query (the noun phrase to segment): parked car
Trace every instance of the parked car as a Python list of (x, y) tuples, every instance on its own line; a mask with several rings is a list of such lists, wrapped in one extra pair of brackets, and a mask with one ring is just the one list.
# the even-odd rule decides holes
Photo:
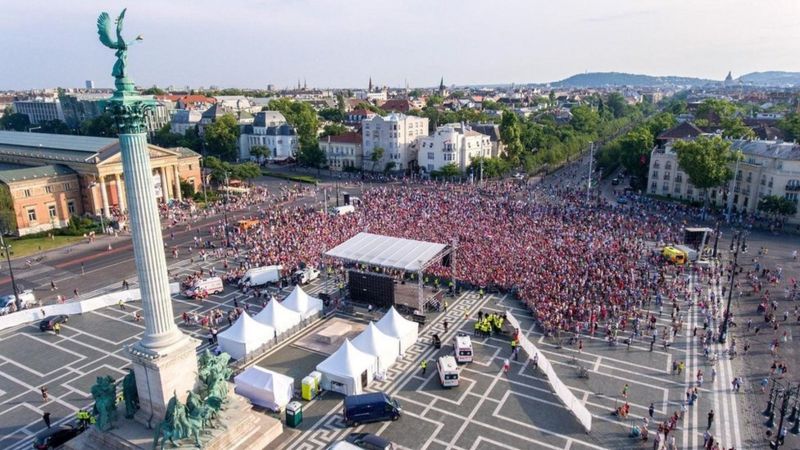
[(293, 274), (297, 283), (303, 285), (309, 283), (314, 280), (318, 278), (320, 274), (319, 270), (312, 267), (307, 267), (297, 271)]
[(619, 196), (616, 201), (618, 202), (616, 203), (623, 205), (628, 203), (628, 199), (624, 196)]
[[(21, 308), (24, 309), (29, 308), (38, 304), (32, 289), (22, 290), (18, 295), (21, 303)], [(10, 312), (11, 306), (16, 300), (14, 294), (11, 294), (0, 297), (0, 314), (6, 314)]]
[(350, 433), (345, 440), (347, 442), (353, 444), (361, 449), (374, 450), (392, 450), (395, 448), (394, 444), (390, 441), (377, 435), (370, 433), (358, 432), (360, 433)]
[(84, 428), (77, 427), (73, 425), (62, 425), (60, 426), (50, 428), (36, 435), (33, 445), (34, 449), (41, 450), (56, 449), (84, 431)]
[(615, 177), (611, 180), (611, 184), (615, 186), (620, 184), (620, 179)]
[(55, 324), (62, 324), (68, 322), (69, 318), (67, 315), (52, 315), (54, 316), (49, 316), (45, 318), (40, 322), (39, 327), (40, 331), (48, 331), (53, 330)]

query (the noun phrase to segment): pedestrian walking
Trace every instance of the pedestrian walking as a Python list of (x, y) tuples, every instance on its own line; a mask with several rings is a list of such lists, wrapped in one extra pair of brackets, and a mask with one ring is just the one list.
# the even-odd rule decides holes
[(708, 431), (710, 429), (713, 423), (714, 417), (714, 413), (713, 409), (711, 409), (708, 414), (708, 418), (707, 429)]
[(51, 291), (53, 291), (57, 289), (55, 284), (54, 280), (51, 279), (50, 283), (51, 289)]
[(119, 310), (125, 311), (126, 309), (124, 303), (122, 299), (119, 299), (118, 302), (118, 307), (121, 309)]
[(533, 362), (533, 366), (534, 370), (538, 370), (538, 353), (537, 353), (535, 354), (534, 355)]
[(654, 415), (654, 403), (651, 402), (651, 403), (648, 410), (649, 415), (650, 419), (653, 419)]
[(55, 323), (53, 326), (53, 330), (55, 334), (55, 335), (59, 336), (60, 334), (61, 327), (59, 323)]
[(45, 411), (42, 416), (43, 420), (48, 428), (51, 428), (51, 417), (50, 419), (51, 413), (46, 411)]
[(448, 330), (448, 325), (449, 325), (447, 320), (446, 318), (443, 322), (444, 332), (446, 333)]
[(504, 374), (508, 374), (508, 373), (510, 369), (510, 362), (507, 358), (506, 360), (505, 358), (503, 366), (503, 370)]
[(48, 394), (48, 390), (47, 386), (41, 386), (40, 389), (41, 395), (44, 402), (47, 402), (49, 398)]
[(628, 398), (629, 386), (626, 382), (622, 390), (622, 397), (626, 399)]
[(420, 363), (420, 367), (422, 371), (422, 376), (425, 376), (427, 368), (427, 361), (423, 359)]
[(81, 275), (85, 275), (85, 266), (83, 262), (81, 264)]

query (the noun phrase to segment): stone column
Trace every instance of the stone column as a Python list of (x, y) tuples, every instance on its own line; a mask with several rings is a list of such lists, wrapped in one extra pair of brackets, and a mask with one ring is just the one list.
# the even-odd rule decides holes
[(101, 175), (98, 178), (98, 180), (101, 192), (102, 208), (101, 215), (107, 219), (110, 215), (109, 203), (108, 199), (108, 195), (105, 183), (105, 177)]
[(124, 188), (122, 184), (121, 178), (119, 173), (115, 173), (114, 178), (115, 176), (115, 184), (117, 189), (117, 193), (119, 200), (119, 207), (122, 213), (126, 211), (126, 206)]
[(167, 181), (166, 173), (163, 166), (157, 169), (160, 176), (162, 192), (162, 200), (165, 204), (170, 200), (169, 189), (169, 185)]
[(180, 179), (177, 165), (173, 165), (172, 167), (173, 171), (174, 186), (175, 192), (175, 196), (177, 200), (182, 201), (182, 195), (180, 183)]

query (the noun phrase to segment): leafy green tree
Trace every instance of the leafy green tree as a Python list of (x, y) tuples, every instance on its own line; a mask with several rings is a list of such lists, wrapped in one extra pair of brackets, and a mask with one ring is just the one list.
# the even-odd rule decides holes
[(621, 93), (617, 92), (613, 92), (607, 97), (606, 105), (612, 113), (615, 118), (619, 118), (625, 116), (627, 113), (629, 108), (626, 101), (624, 97)]
[(501, 158), (490, 158), (476, 157), (471, 160), (469, 167), (469, 170), (475, 174), (476, 179), (480, 177), (481, 171), (481, 162), (483, 162), (483, 174), (484, 178), (491, 178), (500, 177), (508, 173), (511, 169), (509, 162)]
[(796, 141), (800, 140), (800, 113), (794, 112), (786, 114), (784, 118), (779, 121), (777, 125), (780, 129), (786, 133), (787, 139)]
[(257, 158), (265, 158), (270, 156), (271, 152), (269, 148), (265, 146), (258, 145), (250, 147), (250, 155)]
[(637, 178), (637, 185), (642, 185), (647, 176), (649, 165), (649, 157), (654, 145), (654, 138), (650, 131), (647, 127), (642, 126), (635, 129), (623, 136), (618, 142), (619, 150), (619, 158), (621, 163), (633, 176)]
[(343, 122), (345, 114), (340, 109), (336, 108), (327, 108), (319, 111), (319, 116), (325, 120), (335, 122)]
[(45, 121), (40, 123), (37, 129), (31, 131), (50, 134), (71, 134), (72, 130), (67, 124), (60, 120), (55, 119), (53, 120)]
[(11, 108), (9, 107), (5, 110), (4, 114), (0, 120), (0, 128), (4, 130), (21, 131), (26, 131), (31, 127), (29, 116), (25, 114), (13, 113)]
[(718, 125), (723, 123), (726, 119), (730, 119), (737, 113), (737, 107), (732, 103), (726, 100), (710, 98), (703, 101), (697, 108), (696, 118), (705, 121), (710, 125)]
[(571, 109), (572, 117), (570, 121), (571, 124), (576, 131), (590, 135), (594, 135), (598, 127), (600, 118), (597, 112), (594, 111), (590, 106), (580, 105)]
[(325, 125), (322, 132), (320, 137), (335, 136), (342, 135), (348, 131), (347, 127), (339, 123), (329, 124)]
[(236, 147), (239, 136), (239, 126), (235, 117), (231, 114), (225, 114), (209, 125), (205, 127), (205, 136), (206, 149), (211, 155), (216, 156), (224, 160), (231, 161), (236, 159), (237, 155)]
[(194, 184), (183, 179), (180, 179), (180, 186), (182, 197), (185, 199), (194, 197), (195, 192), (195, 188)]
[(426, 106), (431, 107), (438, 105), (440, 105), (443, 103), (444, 99), (441, 95), (437, 94), (434, 94), (429, 96), (426, 102)]
[(4, 183), (0, 183), (0, 233), (9, 234), (15, 233), (17, 229), (17, 223), (13, 200), (8, 186)]
[(695, 187), (704, 191), (704, 200), (707, 201), (708, 189), (720, 186), (732, 177), (732, 171), (729, 164), (733, 160), (734, 155), (730, 148), (731, 142), (717, 136), (711, 137), (701, 136), (693, 140), (679, 140), (674, 143), (674, 147), (677, 153), (678, 165), (689, 178), (689, 180)]
[(460, 176), (461, 172), (458, 167), (455, 163), (449, 163), (445, 165), (443, 165), (438, 171), (434, 171), (436, 176), (447, 177), (453, 177)]
[(385, 153), (385, 149), (381, 147), (375, 147), (372, 152), (370, 159), (372, 163), (371, 171), (375, 172), (375, 167), (378, 162), (382, 159)]
[(723, 130), (723, 136), (727, 138), (740, 139), (747, 139), (755, 137), (755, 132), (742, 121), (741, 117), (727, 117), (722, 119), (721, 123)]
[(758, 210), (766, 213), (785, 222), (786, 218), (790, 216), (794, 216), (797, 212), (797, 204), (793, 201), (787, 198), (773, 195), (762, 198), (757, 205)]
[(388, 173), (387, 174), (392, 171), (395, 170), (396, 166), (396, 162), (392, 161), (388, 161), (385, 166), (384, 169), (384, 173)]
[(517, 115), (510, 111), (503, 111), (500, 126), (500, 132), (501, 140), (505, 143), (508, 158), (514, 165), (519, 164), (523, 149), (521, 139), (521, 130), (520, 121)]
[(260, 167), (256, 163), (250, 162), (244, 162), (246, 163), (234, 164), (229, 164), (228, 166), (230, 170), (230, 177), (241, 180), (249, 180), (258, 177), (262, 175)]
[(152, 86), (152, 87), (146, 89), (141, 92), (144, 95), (163, 95), (168, 94), (168, 92), (156, 86)]
[(297, 157), (298, 162), (302, 165), (315, 168), (319, 171), (325, 164), (327, 159), (324, 151), (320, 148), (318, 144), (312, 145), (302, 146), (298, 152)]
[(117, 131), (115, 122), (112, 116), (108, 113), (104, 113), (99, 116), (83, 121), (79, 127), (81, 134), (90, 136), (103, 137), (117, 137)]
[(664, 112), (656, 115), (648, 120), (646, 124), (654, 138), (661, 134), (663, 132), (677, 125), (677, 121), (672, 113), (668, 112)]

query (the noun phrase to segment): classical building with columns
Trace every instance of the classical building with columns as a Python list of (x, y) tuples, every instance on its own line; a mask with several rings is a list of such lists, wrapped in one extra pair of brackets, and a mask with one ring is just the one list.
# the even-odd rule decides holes
[[(17, 222), (17, 234), (23, 235), (66, 226), (71, 216), (89, 215), (109, 218), (126, 211), (123, 175), (119, 140), (110, 138), (4, 131), (0, 131), (0, 180), (10, 193)], [(200, 154), (185, 148), (163, 148), (153, 145), (148, 145), (156, 197), (159, 202), (182, 201), (180, 181), (191, 183), (197, 191), (201, 184)]]

